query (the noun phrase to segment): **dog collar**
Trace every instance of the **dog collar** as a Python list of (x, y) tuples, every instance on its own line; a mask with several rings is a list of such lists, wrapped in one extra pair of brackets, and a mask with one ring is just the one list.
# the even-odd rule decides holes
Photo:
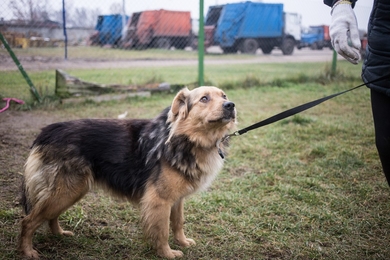
[(218, 152), (221, 158), (224, 159), (225, 157), (221, 149), (219, 148), (218, 147)]
[(225, 156), (221, 148), (220, 149), (220, 144), (225, 138), (222, 139), (217, 141), (216, 146), (218, 150), (218, 153), (223, 160), (225, 157)]

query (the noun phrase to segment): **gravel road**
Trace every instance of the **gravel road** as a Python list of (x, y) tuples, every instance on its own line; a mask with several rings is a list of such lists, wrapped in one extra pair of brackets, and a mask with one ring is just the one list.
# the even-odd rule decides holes
[[(144, 60), (113, 60), (99, 61), (76, 59), (63, 60), (58, 58), (53, 59), (49, 58), (33, 57), (30, 59), (25, 59), (21, 60), (22, 66), (29, 71), (33, 70), (68, 69), (103, 68), (117, 68), (140, 67), (152, 67), (198, 65), (196, 59), (190, 60), (186, 59), (178, 60), (171, 59), (161, 60), (154, 60), (150, 59)], [(247, 56), (243, 57), (239, 54), (230, 58), (224, 57), (218, 47), (213, 47), (208, 49), (208, 53), (213, 54), (212, 58), (206, 54), (204, 61), (205, 65), (232, 64), (272, 63), (293, 62), (330, 62), (334, 52), (328, 49), (318, 50), (303, 49), (294, 51), (293, 55), (286, 56), (282, 54), (280, 50), (273, 50), (270, 55), (263, 55), (260, 50), (252, 58)], [(0, 71), (12, 71), (18, 69), (11, 59), (4, 54), (0, 63)], [(342, 59), (342, 57), (338, 55), (338, 59)], [(218, 58), (219, 54), (221, 58)]]

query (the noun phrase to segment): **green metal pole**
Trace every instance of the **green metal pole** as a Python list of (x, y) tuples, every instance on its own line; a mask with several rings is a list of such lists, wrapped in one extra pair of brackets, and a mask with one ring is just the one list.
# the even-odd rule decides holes
[(204, 84), (204, 0), (200, 0), (199, 5), (199, 24), (198, 45), (198, 82), (199, 86), (205, 85)]
[(15, 63), (23, 76), (27, 83), (30, 87), (31, 92), (32, 92), (38, 101), (39, 102), (43, 101), (42, 100), (39, 94), (28, 75), (19, 61), (1, 32), (0, 33), (0, 40), (3, 44), (9, 53)]
[(334, 77), (336, 74), (337, 58), (337, 53), (334, 49), (333, 52), (332, 66), (331, 71), (331, 77)]

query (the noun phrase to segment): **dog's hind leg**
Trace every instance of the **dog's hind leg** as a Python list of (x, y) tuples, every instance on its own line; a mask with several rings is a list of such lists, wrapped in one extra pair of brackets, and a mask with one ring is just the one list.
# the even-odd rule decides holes
[(21, 221), (21, 233), (19, 245), (19, 249), (26, 257), (38, 258), (38, 253), (33, 249), (32, 242), (33, 234), (43, 222), (49, 221), (49, 226), (53, 234), (72, 235), (72, 232), (63, 230), (58, 223), (58, 216), (83, 197), (89, 191), (93, 179), (91, 170), (87, 165), (83, 165), (79, 163), (76, 165), (81, 165), (76, 172), (70, 170), (74, 164), (68, 163), (62, 165), (56, 162), (55, 164), (43, 164), (43, 159), (41, 159), (41, 155), (33, 152), (26, 163), (24, 188), (26, 208), (30, 210), (25, 218)]
[(85, 196), (89, 189), (88, 181), (81, 179), (76, 180), (78, 181), (73, 180), (72, 188), (71, 190), (64, 187), (69, 187), (70, 183), (65, 183), (65, 181), (59, 181), (60, 185), (58, 186), (60, 187), (53, 198), (52, 197), (47, 205), (47, 210), (45, 213), (45, 215), (49, 221), (49, 226), (52, 233), (55, 234), (67, 236), (74, 236), (73, 232), (69, 231), (63, 230), (60, 225), (58, 219), (59, 216), (83, 197)]
[(51, 195), (44, 201), (40, 201), (40, 205), (33, 206), (32, 211), (22, 221), (22, 228), (19, 249), (26, 257), (38, 258), (38, 253), (32, 248), (32, 241), (33, 235), (37, 228), (45, 221), (49, 221), (49, 226), (52, 232), (51, 233), (68, 236), (72, 236), (74, 232), (63, 230), (60, 226), (58, 220), (58, 216), (65, 211), (85, 195), (88, 190), (88, 186), (80, 187), (80, 189), (76, 192), (64, 189)]
[(196, 244), (194, 240), (189, 238), (186, 238), (183, 227), (184, 225), (184, 199), (182, 198), (173, 205), (171, 211), (171, 215), (170, 217), (174, 239), (177, 244), (181, 246), (187, 247)]
[(23, 254), (25, 256), (29, 258), (35, 258), (35, 259), (39, 258), (39, 255), (37, 251), (33, 249), (32, 242), (33, 235), (36, 230), (45, 220), (45, 218), (36, 211), (32, 210), (32, 212), (27, 216), (23, 219), (21, 224), (22, 228), (19, 245), (19, 249)]
[(69, 231), (63, 230), (59, 224), (58, 217), (57, 218), (49, 220), (49, 226), (52, 233), (55, 234), (67, 236), (73, 236), (74, 234), (73, 232)]
[(68, 236), (72, 236), (74, 232), (68, 231), (64, 231), (60, 226), (58, 220), (58, 216), (84, 196), (88, 190), (88, 187), (84, 187), (82, 192), (73, 193), (65, 189), (61, 192), (57, 192), (48, 197), (45, 201), (40, 201), (40, 205), (34, 205), (31, 211), (22, 221), (21, 227), (22, 229), (21, 233), (19, 249), (25, 256), (34, 258), (38, 258), (38, 254), (34, 249), (33, 251), (32, 242), (33, 234), (44, 221), (49, 221), (49, 226), (51, 230), (54, 234), (58, 234)]

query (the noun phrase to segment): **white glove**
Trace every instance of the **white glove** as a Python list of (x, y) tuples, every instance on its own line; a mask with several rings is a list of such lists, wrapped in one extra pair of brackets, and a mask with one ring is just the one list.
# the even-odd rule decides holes
[(343, 3), (336, 4), (333, 8), (331, 13), (332, 17), (332, 21), (330, 27), (330, 35), (333, 46), (337, 53), (341, 55), (350, 62), (354, 64), (358, 64), (361, 58), (360, 53), (361, 43), (358, 28), (357, 21), (353, 10), (351, 4), (346, 3), (343, 0)]

